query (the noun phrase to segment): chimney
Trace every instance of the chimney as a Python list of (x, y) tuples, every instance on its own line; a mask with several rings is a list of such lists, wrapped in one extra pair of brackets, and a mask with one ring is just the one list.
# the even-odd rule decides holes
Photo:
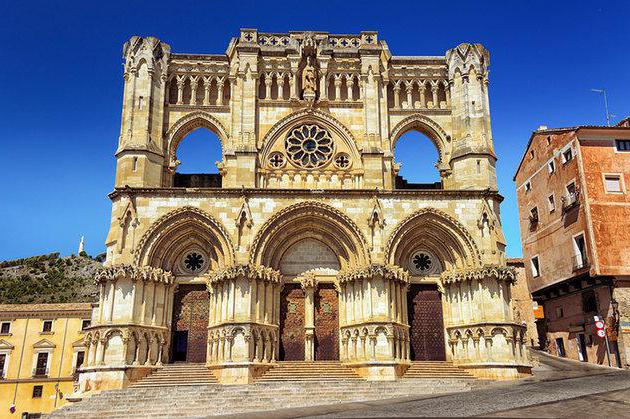
[(549, 128), (545, 125), (540, 125), (537, 129), (537, 131), (541, 131), (546, 130)]

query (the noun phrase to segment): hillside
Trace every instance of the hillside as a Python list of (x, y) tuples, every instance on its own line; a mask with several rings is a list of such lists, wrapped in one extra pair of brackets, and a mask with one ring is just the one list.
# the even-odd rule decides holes
[(58, 252), (45, 255), (37, 256), (9, 261), (0, 262), (0, 304), (40, 303), (93, 302), (98, 300), (98, 290), (93, 280), (96, 270), (102, 266), (100, 262), (91, 258), (86, 255), (80, 256), (60, 257)]

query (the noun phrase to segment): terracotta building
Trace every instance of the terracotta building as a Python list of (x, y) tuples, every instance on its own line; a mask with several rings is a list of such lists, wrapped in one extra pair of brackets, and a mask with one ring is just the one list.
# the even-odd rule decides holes
[(532, 134), (515, 176), (520, 214), (521, 236), (528, 282), (534, 299), (543, 306), (545, 319), (541, 323), (546, 345), (550, 353), (599, 364), (609, 364), (606, 339), (598, 337), (594, 328), (595, 315), (606, 322), (611, 359), (610, 364), (628, 367), (630, 355), (630, 237), (630, 195), (628, 189), (630, 178), (630, 128), (623, 122), (616, 126), (581, 126), (553, 129), (542, 127)]
[(71, 303), (67, 304), (8, 304), (0, 305), (0, 417), (16, 417), (25, 414), (36, 415), (50, 412), (66, 403), (66, 396), (73, 392), (77, 377), (77, 371), (83, 364), (86, 358), (85, 329), (89, 327), (92, 313), (92, 305), (88, 303)]

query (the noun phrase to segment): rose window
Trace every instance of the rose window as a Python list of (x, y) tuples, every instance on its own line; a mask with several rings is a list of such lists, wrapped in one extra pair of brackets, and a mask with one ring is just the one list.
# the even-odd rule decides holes
[(319, 167), (327, 163), (331, 158), (333, 151), (333, 142), (330, 133), (324, 129), (316, 125), (303, 125), (292, 130), (288, 135), (285, 142), (285, 149), (291, 161), (297, 166), (310, 169)]
[(414, 273), (420, 275), (428, 275), (437, 273), (441, 269), (440, 264), (431, 253), (422, 250), (413, 253), (410, 258), (410, 270)]
[(199, 252), (194, 252), (194, 251), (185, 255), (182, 261), (182, 265), (185, 270), (191, 273), (198, 273), (203, 270), (206, 264), (206, 259), (204, 255)]

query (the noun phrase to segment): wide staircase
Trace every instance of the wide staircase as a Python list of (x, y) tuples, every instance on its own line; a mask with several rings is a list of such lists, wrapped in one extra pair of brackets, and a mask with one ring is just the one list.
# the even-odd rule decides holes
[(453, 365), (452, 363), (443, 361), (413, 361), (402, 377), (404, 379), (420, 379), (443, 378), (452, 378), (473, 379), (474, 376), (462, 369)]
[(361, 380), (361, 377), (352, 369), (343, 365), (338, 361), (280, 361), (275, 367), (270, 369), (257, 380), (257, 383), (263, 383), (289, 381), (328, 381), (351, 380)]
[(167, 364), (152, 374), (134, 383), (131, 387), (153, 387), (176, 386), (190, 386), (210, 384), (218, 384), (217, 379), (205, 365), (201, 363), (175, 363), (173, 364)]
[(67, 405), (52, 413), (49, 417), (92, 418), (101, 418), (196, 417), (266, 411), (284, 408), (293, 408), (414, 396), (432, 395), (467, 391), (480, 382), (448, 363), (414, 363), (402, 379), (395, 381), (369, 382), (360, 378), (354, 371), (334, 361), (321, 362), (280, 362), (261, 377), (254, 384), (224, 386), (216, 383), (216, 378), (201, 364), (170, 364), (126, 389), (105, 391), (77, 403)]

